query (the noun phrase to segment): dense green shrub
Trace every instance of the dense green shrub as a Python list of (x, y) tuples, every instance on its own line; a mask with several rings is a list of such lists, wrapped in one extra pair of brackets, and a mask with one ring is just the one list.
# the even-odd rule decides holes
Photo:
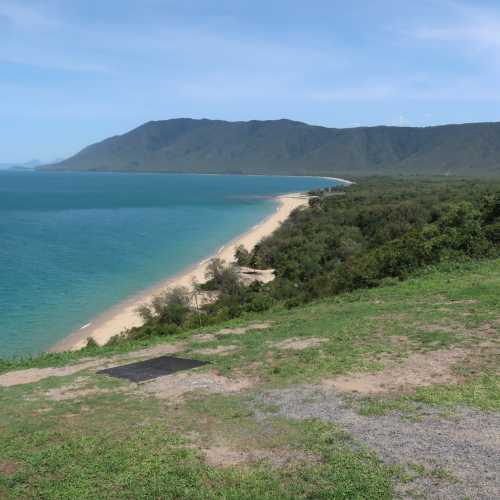
[(150, 304), (141, 306), (136, 310), (146, 323), (151, 322), (167, 325), (172, 324), (177, 326), (181, 326), (187, 318), (190, 312), (190, 305), (191, 301), (189, 291), (182, 287), (177, 287), (155, 297)]
[(169, 335), (183, 329), (220, 322), (237, 317), (243, 313), (264, 311), (277, 303), (293, 308), (315, 299), (361, 288), (373, 287), (389, 281), (403, 279), (425, 267), (438, 263), (498, 255), (500, 246), (500, 182), (463, 180), (400, 180), (379, 178), (365, 180), (347, 188), (339, 187), (331, 191), (318, 191), (306, 210), (296, 210), (274, 234), (260, 242), (250, 253), (240, 246), (234, 255), (240, 265), (275, 270), (276, 280), (265, 285), (254, 283), (246, 287), (241, 284), (235, 267), (214, 258), (209, 265), (205, 284), (198, 286), (202, 290), (218, 291), (217, 301), (202, 306), (201, 311), (190, 310), (187, 291), (179, 290), (162, 296), (140, 311), (147, 324), (130, 332), (131, 337)]
[(480, 258), (498, 252), (500, 237), (500, 183), (466, 180), (418, 180), (370, 179), (345, 189), (342, 196), (319, 192), (308, 210), (297, 212), (274, 234), (260, 243), (251, 254), (251, 265), (274, 268), (277, 279), (269, 288), (274, 300), (286, 300), (288, 305), (299, 304), (312, 299), (364, 287), (378, 286), (385, 278), (403, 278), (420, 268), (437, 262), (468, 258)]

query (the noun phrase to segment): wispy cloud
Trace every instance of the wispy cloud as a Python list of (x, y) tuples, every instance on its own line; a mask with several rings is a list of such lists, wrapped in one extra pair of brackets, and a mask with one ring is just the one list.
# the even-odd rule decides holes
[(9, 0), (2, 0), (0, 3), (0, 18), (4, 19), (13, 26), (18, 29), (44, 29), (57, 27), (58, 23), (56, 19), (46, 14), (40, 9), (26, 4), (26, 2), (20, 2)]
[(500, 48), (500, 9), (494, 9), (487, 7), (470, 4), (465, 4), (454, 2), (450, 2), (450, 15), (447, 21), (440, 23), (429, 23), (428, 25), (417, 27), (413, 33), (416, 38), (423, 40), (456, 43), (464, 44), (464, 48), (495, 49)]
[(473, 45), (478, 48), (487, 49), (496, 49), (500, 48), (500, 20), (477, 20), (463, 25), (444, 27), (426, 27), (418, 29), (414, 34), (419, 38), (425, 40), (431, 40), (443, 42), (460, 42)]
[(341, 87), (332, 87), (327, 90), (322, 90), (308, 93), (307, 97), (313, 101), (328, 103), (343, 102), (384, 102), (388, 103), (397, 101), (430, 102), (496, 102), (500, 101), (500, 92), (495, 82), (488, 85), (481, 81), (470, 78), (453, 79), (453, 81), (429, 80), (406, 78), (385, 80), (381, 80), (366, 84)]
[(381, 101), (394, 98), (395, 93), (400, 91), (398, 87), (394, 82), (386, 81), (387, 82), (374, 81), (370, 83), (359, 85), (353, 85), (342, 87), (337, 86), (315, 91), (308, 94), (312, 100), (322, 102), (359, 101), (363, 102), (368, 101)]

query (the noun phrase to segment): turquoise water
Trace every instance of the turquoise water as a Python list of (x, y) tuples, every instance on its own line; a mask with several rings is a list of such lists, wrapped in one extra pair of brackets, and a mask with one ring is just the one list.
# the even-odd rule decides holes
[(331, 185), (332, 181), (310, 178), (151, 174), (91, 173), (44, 173), (0, 172), (0, 357), (37, 353), (45, 349), (120, 301), (210, 255), (229, 240), (250, 228), (275, 209), (275, 202), (262, 196), (299, 191)]

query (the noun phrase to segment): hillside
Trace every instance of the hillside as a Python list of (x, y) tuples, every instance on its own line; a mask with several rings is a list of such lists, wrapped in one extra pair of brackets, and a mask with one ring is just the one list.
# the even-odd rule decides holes
[(86, 171), (147, 171), (258, 174), (323, 175), (350, 176), (374, 174), (438, 174), (468, 176), (491, 176), (500, 174), (500, 123), (483, 123), (439, 126), (422, 128), (381, 126), (343, 129), (321, 127), (288, 120), (236, 122), (214, 120), (173, 119), (169, 120), (149, 122), (129, 132), (86, 147), (74, 156), (56, 164), (42, 167), (49, 170)]
[[(289, 310), (281, 307), (235, 321), (172, 337), (84, 350), (73, 354), (53, 354), (0, 366), (0, 498), (222, 498), (226, 499), (281, 498), (383, 499), (394, 498), (497, 498), (500, 486), (497, 469), (500, 396), (497, 358), (499, 342), (500, 261), (496, 259), (442, 266), (406, 281), (319, 301)], [(208, 361), (209, 365), (137, 384), (96, 373), (100, 369), (167, 354)]]

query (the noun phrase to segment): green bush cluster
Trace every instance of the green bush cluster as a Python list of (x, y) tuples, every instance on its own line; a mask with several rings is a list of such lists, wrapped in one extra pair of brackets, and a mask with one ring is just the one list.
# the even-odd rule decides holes
[(364, 180), (358, 184), (313, 193), (308, 209), (294, 211), (280, 229), (257, 245), (251, 253), (239, 247), (235, 256), (239, 265), (275, 270), (276, 280), (265, 285), (257, 282), (245, 286), (241, 283), (235, 266), (227, 266), (219, 259), (213, 259), (209, 265), (205, 283), (197, 291), (215, 291), (217, 299), (196, 309), (192, 307), (187, 291), (178, 289), (156, 299), (151, 305), (140, 310), (146, 324), (129, 332), (129, 337), (138, 338), (145, 336), (170, 335), (180, 330), (218, 322), (237, 317), (246, 312), (261, 312), (279, 303), (292, 308), (315, 299), (361, 288), (374, 287), (393, 279), (402, 279), (424, 267), (441, 262), (497, 256), (500, 248), (500, 182), (461, 180), (400, 180), (379, 178)]
[(292, 306), (314, 299), (360, 288), (377, 286), (387, 278), (403, 278), (423, 267), (447, 260), (477, 259), (498, 254), (499, 249), (500, 201), (500, 183), (477, 181), (445, 181), (372, 179), (342, 190), (345, 194), (336, 196), (329, 192), (319, 192), (308, 210), (298, 211), (274, 234), (259, 244), (251, 254), (251, 266), (274, 267), (277, 278), (270, 286), (272, 297), (278, 300), (284, 299)]

